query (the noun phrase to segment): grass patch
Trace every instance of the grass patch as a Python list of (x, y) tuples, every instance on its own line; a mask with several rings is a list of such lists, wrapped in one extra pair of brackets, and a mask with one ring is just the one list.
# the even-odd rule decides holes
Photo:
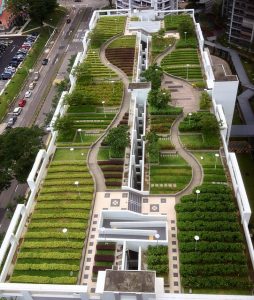
[(109, 154), (109, 148), (102, 148), (102, 146), (99, 150), (97, 158), (99, 160), (108, 160), (110, 159)]
[(72, 148), (63, 148), (64, 149), (58, 148), (55, 153), (54, 157), (54, 161), (69, 160), (85, 160), (88, 152), (88, 149), (86, 148), (73, 148), (75, 150), (71, 151), (70, 149)]

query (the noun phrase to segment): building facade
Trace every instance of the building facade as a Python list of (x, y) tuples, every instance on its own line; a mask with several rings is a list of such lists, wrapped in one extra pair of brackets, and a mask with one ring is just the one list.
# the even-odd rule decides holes
[(178, 9), (178, 0), (116, 0), (116, 8), (119, 9), (130, 9), (128, 8), (135, 9), (141, 9), (152, 8), (160, 10), (173, 10)]
[(246, 47), (253, 47), (254, 39), (254, 0), (224, 0), (222, 7), (222, 14), (226, 17), (227, 23), (227, 28), (228, 42), (236, 44)]

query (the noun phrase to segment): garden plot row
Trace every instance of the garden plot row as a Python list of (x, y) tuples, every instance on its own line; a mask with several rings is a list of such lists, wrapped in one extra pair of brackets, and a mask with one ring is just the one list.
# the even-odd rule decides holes
[(127, 18), (124, 16), (113, 16), (108, 17), (104, 16), (106, 17), (100, 17), (98, 21), (97, 22), (96, 26), (92, 33), (91, 38), (91, 48), (99, 48), (102, 44), (115, 35), (124, 32), (126, 20)]
[(157, 275), (161, 277), (165, 277), (167, 278), (169, 270), (168, 252), (168, 248), (169, 247), (160, 245), (161, 246), (148, 246), (148, 248), (145, 254), (147, 266), (148, 266), (148, 270), (155, 270)]
[[(71, 151), (68, 149), (56, 151), (55, 158), (49, 167), (47, 175), (37, 200), (37, 204), (20, 250), (13, 274), (11, 278), (11, 282), (41, 283), (54, 284), (75, 284), (78, 276), (80, 260), (85, 238), (85, 231), (88, 225), (94, 184), (85, 162), (87, 150), (83, 149)], [(62, 230), (67, 228), (66, 232)]]
[(115, 259), (115, 253), (116, 245), (115, 243), (111, 243), (99, 242), (96, 246), (96, 253), (94, 258), (93, 275), (93, 280), (96, 281), (97, 277), (99, 271), (103, 271), (107, 269), (112, 269)]
[(177, 116), (178, 115), (164, 115), (166, 116), (160, 115), (151, 115), (150, 118), (150, 130), (155, 132), (159, 134), (168, 133), (169, 133), (172, 125)]
[(106, 56), (109, 61), (123, 71), (128, 76), (132, 76), (133, 72), (134, 59), (135, 55), (135, 48), (109, 48), (111, 49), (106, 49)]
[(132, 76), (133, 72), (133, 68), (135, 56), (135, 50), (136, 36), (123, 36), (114, 41), (110, 44), (106, 50), (106, 56), (109, 61), (116, 66), (126, 73), (127, 76)]
[(183, 78), (187, 80), (200, 80), (203, 78), (199, 60), (198, 53), (196, 49), (176, 49), (176, 50), (164, 57), (161, 63), (161, 65), (166, 72), (175, 76), (177, 76)]
[(97, 82), (93, 84), (85, 85), (81, 83), (77, 84), (76, 90), (81, 92), (83, 96), (81, 100), (79, 99), (78, 103), (73, 103), (74, 107), (76, 105), (80, 106), (81, 105), (97, 105), (102, 106), (102, 101), (105, 101), (105, 106), (119, 106), (121, 102), (123, 93), (123, 83), (120, 81), (116, 81), (112, 80), (112, 81), (101, 82), (99, 83)]
[(75, 113), (77, 114), (72, 113), (68, 114), (69, 117), (74, 123), (73, 127), (78, 129), (79, 127), (83, 130), (91, 130), (99, 129), (97, 130), (106, 129), (113, 119), (115, 115), (114, 113), (95, 113), (97, 114), (89, 113)]
[(109, 160), (104, 160), (98, 161), (98, 163), (103, 173), (105, 180), (106, 187), (110, 189), (114, 189), (114, 188), (118, 189), (120, 188), (122, 184), (122, 180), (123, 166), (124, 162), (123, 160), (115, 159), (107, 159)]
[[(248, 279), (248, 272), (244, 250), (243, 238), (240, 229), (237, 218), (237, 213), (230, 188), (224, 185), (204, 185), (196, 188), (200, 191), (198, 198), (194, 190), (193, 194), (185, 196), (181, 198), (181, 203), (176, 205), (177, 217), (177, 226), (180, 232), (178, 233), (180, 256), (180, 267), (181, 281), (184, 288), (200, 289), (215, 293), (217, 289), (232, 290), (248, 290), (250, 283)], [(199, 240), (195, 243), (194, 236), (198, 236)]]
[(95, 49), (90, 49), (88, 52), (85, 62), (88, 65), (90, 74), (93, 78), (110, 78), (115, 76), (116, 74), (109, 68), (102, 63), (99, 56), (99, 50)]

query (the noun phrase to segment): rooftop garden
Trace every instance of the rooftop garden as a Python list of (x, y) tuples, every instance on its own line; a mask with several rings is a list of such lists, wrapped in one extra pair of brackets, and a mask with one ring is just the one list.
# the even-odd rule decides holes
[[(179, 247), (180, 253), (180, 264), (181, 282), (186, 291), (190, 288), (197, 293), (201, 288), (203, 293), (221, 293), (221, 289), (225, 293), (235, 293), (236, 290), (248, 293), (250, 287), (250, 283), (248, 277), (248, 270), (244, 251), (245, 249), (241, 232), (237, 217), (237, 213), (230, 188), (222, 184), (204, 184), (193, 191), (192, 195), (185, 196), (181, 198), (181, 203), (176, 205)], [(198, 190), (200, 194), (195, 193)]]
[(199, 59), (199, 54), (197, 48), (197, 39), (195, 34), (195, 30), (192, 18), (188, 15), (171, 15), (164, 18), (165, 27), (165, 31), (176, 30), (180, 33), (180, 40), (177, 41), (176, 45), (176, 49), (166, 55), (163, 59), (161, 65), (163, 67), (164, 71), (168, 73), (199, 85), (203, 82), (203, 76), (201, 66)]
[(83, 148), (73, 150), (67, 149), (58, 149), (48, 169), (48, 173), (38, 197), (36, 206), (26, 234), (20, 250), (11, 280), (11, 282), (61, 284), (76, 284), (80, 266), (80, 261), (88, 224), (94, 183), (86, 165), (86, 159), (87, 149)]
[[(23, 241), (17, 255), (17, 260), (10, 282), (60, 284), (76, 284), (80, 270), (80, 261), (85, 243), (87, 229), (89, 225), (90, 210), (94, 189), (94, 183), (86, 164), (86, 159), (89, 148), (99, 137), (112, 121), (122, 100), (123, 84), (111, 70), (100, 61), (99, 54), (99, 48), (96, 43), (101, 44), (109, 38), (123, 31), (126, 19), (125, 17), (101, 17), (92, 35), (91, 45), (86, 58), (76, 69), (77, 83), (74, 91), (64, 99), (69, 106), (67, 113), (56, 121), (55, 128), (59, 133), (57, 144), (58, 147), (48, 169), (47, 174), (39, 193), (36, 206)], [(100, 40), (97, 39), (96, 33), (100, 33)], [(116, 24), (115, 28), (111, 24)]]

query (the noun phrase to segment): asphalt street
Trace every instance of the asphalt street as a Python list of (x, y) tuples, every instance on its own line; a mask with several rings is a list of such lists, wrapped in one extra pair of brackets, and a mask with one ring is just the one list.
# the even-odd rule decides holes
[[(92, 9), (85, 6), (78, 8), (71, 7), (69, 14), (72, 21), (70, 24), (65, 23), (59, 32), (53, 37), (34, 70), (35, 71), (39, 71), (41, 76), (27, 103), (17, 121), (14, 127), (21, 126), (30, 126), (34, 124), (43, 125), (46, 115), (51, 109), (52, 100), (55, 94), (55, 89), (52, 83), (59, 75), (59, 74), (64, 77), (68, 75), (67, 71), (69, 58), (73, 55), (82, 50), (82, 40), (80, 35), (78, 42), (76, 33), (86, 30), (92, 13)], [(5, 232), (7, 229), (10, 221), (7, 217), (7, 212), (3, 218), (3, 211), (7, 206), (8, 204), (13, 203), (13, 199), (19, 195), (24, 195), (28, 187), (27, 184), (21, 185), (17, 185), (17, 182), (13, 182), (10, 188), (0, 194), (0, 223), (1, 225), (0, 232)], [(19, 99), (23, 98), (24, 94), (28, 89), (28, 85), (33, 79), (34, 74), (32, 72), (24, 89), (21, 91)], [(46, 57), (50, 60), (47, 66), (41, 66), (41, 60)], [(13, 106), (11, 110), (18, 105), (18, 100)], [(5, 121), (9, 118), (7, 117)]]

